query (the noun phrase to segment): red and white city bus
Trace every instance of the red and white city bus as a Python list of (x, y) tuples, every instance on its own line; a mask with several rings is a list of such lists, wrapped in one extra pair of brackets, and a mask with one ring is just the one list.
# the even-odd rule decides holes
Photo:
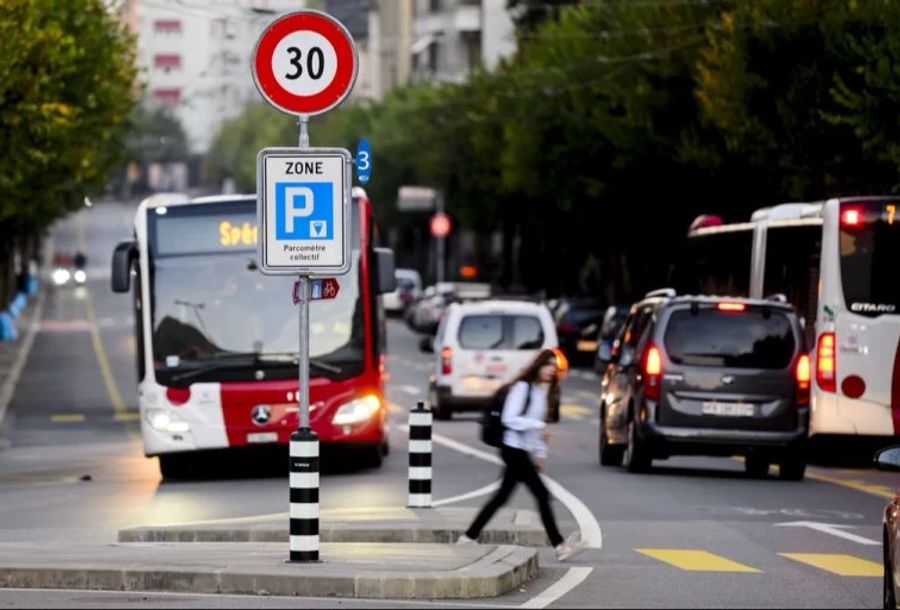
[(700, 216), (689, 232), (697, 252), (706, 252), (706, 269), (715, 271), (719, 281), (703, 287), (710, 292), (745, 288), (752, 298), (780, 293), (793, 303), (804, 321), (813, 365), (810, 436), (822, 438), (850, 436), (880, 442), (900, 435), (900, 247), (900, 199), (885, 197), (852, 197), (813, 203), (789, 203), (756, 211), (749, 223), (725, 224), (716, 216)]
[[(133, 278), (133, 302), (136, 324), (139, 410), (145, 455), (158, 456), (163, 477), (185, 476), (200, 451), (268, 444), (287, 444), (298, 423), (298, 314), (292, 298), (293, 278), (265, 276), (258, 270), (256, 196), (220, 196), (190, 200), (173, 196), (148, 198), (139, 207), (134, 220), (134, 240), (118, 244), (113, 256), (112, 286), (115, 292), (129, 292)], [(393, 253), (377, 247), (372, 205), (362, 189), (354, 188), (352, 206), (352, 264), (349, 274), (340, 277), (337, 298), (310, 303), (310, 409), (312, 426), (323, 444), (339, 443), (359, 449), (368, 465), (379, 465), (388, 445), (384, 379), (385, 325), (379, 295), (394, 288)]]

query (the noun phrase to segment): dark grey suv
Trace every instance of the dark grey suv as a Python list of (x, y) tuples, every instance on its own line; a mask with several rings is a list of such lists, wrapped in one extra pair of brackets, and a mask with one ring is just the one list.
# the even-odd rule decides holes
[(781, 479), (802, 480), (806, 469), (805, 442), (808, 435), (810, 372), (802, 328), (793, 307), (782, 300), (758, 300), (697, 296), (677, 296), (670, 290), (655, 291), (633, 307), (613, 347), (614, 357), (604, 373), (601, 401), (600, 463), (608, 466), (624, 464), (631, 473), (649, 469), (652, 459), (665, 459), (673, 455), (745, 456), (746, 471), (752, 476), (765, 476), (773, 462), (779, 464)]

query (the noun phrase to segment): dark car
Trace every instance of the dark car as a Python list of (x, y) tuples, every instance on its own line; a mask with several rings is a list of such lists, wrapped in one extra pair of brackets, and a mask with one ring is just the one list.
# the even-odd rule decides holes
[(597, 340), (598, 344), (595, 361), (595, 371), (602, 374), (608, 365), (612, 357), (613, 351), (613, 346), (615, 339), (629, 316), (629, 307), (609, 306), (606, 311), (603, 318)]
[[(898, 594), (900, 594), (900, 493), (886, 506), (884, 514), (883, 540), (884, 574), (883, 600), (885, 609), (896, 610)], [(881, 450), (876, 457), (876, 464), (881, 471), (900, 472), (900, 445)]]
[(599, 302), (588, 299), (567, 299), (560, 303), (555, 313), (555, 320), (559, 345), (562, 350), (572, 365), (590, 365), (597, 351), (599, 344), (597, 338), (606, 310)]
[(802, 480), (806, 469), (805, 444), (808, 432), (810, 373), (802, 328), (794, 308), (782, 301), (675, 295), (673, 290), (652, 292), (633, 308), (616, 342), (616, 353), (603, 378), (604, 388), (601, 404), (600, 461), (603, 465), (626, 465), (631, 473), (648, 470), (653, 459), (665, 459), (674, 455), (746, 456), (745, 467), (750, 476), (766, 476), (771, 463), (779, 463), (781, 479)]

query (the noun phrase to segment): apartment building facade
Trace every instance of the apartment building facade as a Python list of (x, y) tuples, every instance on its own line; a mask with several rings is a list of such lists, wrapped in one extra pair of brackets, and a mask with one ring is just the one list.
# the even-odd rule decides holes
[(281, 14), (304, 7), (304, 0), (125, 0), (121, 14), (137, 37), (137, 63), (140, 70), (139, 76), (145, 87), (145, 104), (169, 108), (180, 121), (187, 134), (191, 153), (200, 154), (207, 152), (213, 137), (224, 122), (238, 115), (247, 104), (259, 99), (250, 70), (250, 61), (257, 38), (267, 25)]

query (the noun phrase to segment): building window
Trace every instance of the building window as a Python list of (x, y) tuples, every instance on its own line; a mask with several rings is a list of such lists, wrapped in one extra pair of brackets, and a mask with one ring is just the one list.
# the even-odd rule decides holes
[(154, 32), (158, 34), (181, 34), (182, 30), (181, 21), (176, 19), (159, 19), (154, 22)]
[(482, 62), (482, 44), (480, 32), (463, 33), (462, 40), (466, 55), (466, 64), (469, 70), (473, 70), (479, 67)]
[(427, 69), (431, 74), (435, 74), (438, 72), (439, 56), (439, 48), (438, 43), (434, 42), (429, 45), (427, 55)]
[(443, 3), (442, 0), (429, 0), (429, 8), (432, 13), (441, 11), (443, 7), (442, 8)]
[(181, 56), (176, 54), (157, 54), (154, 58), (154, 67), (168, 71), (181, 68)]
[(180, 102), (181, 90), (177, 88), (158, 88), (153, 91), (153, 98), (166, 104), (174, 106)]

